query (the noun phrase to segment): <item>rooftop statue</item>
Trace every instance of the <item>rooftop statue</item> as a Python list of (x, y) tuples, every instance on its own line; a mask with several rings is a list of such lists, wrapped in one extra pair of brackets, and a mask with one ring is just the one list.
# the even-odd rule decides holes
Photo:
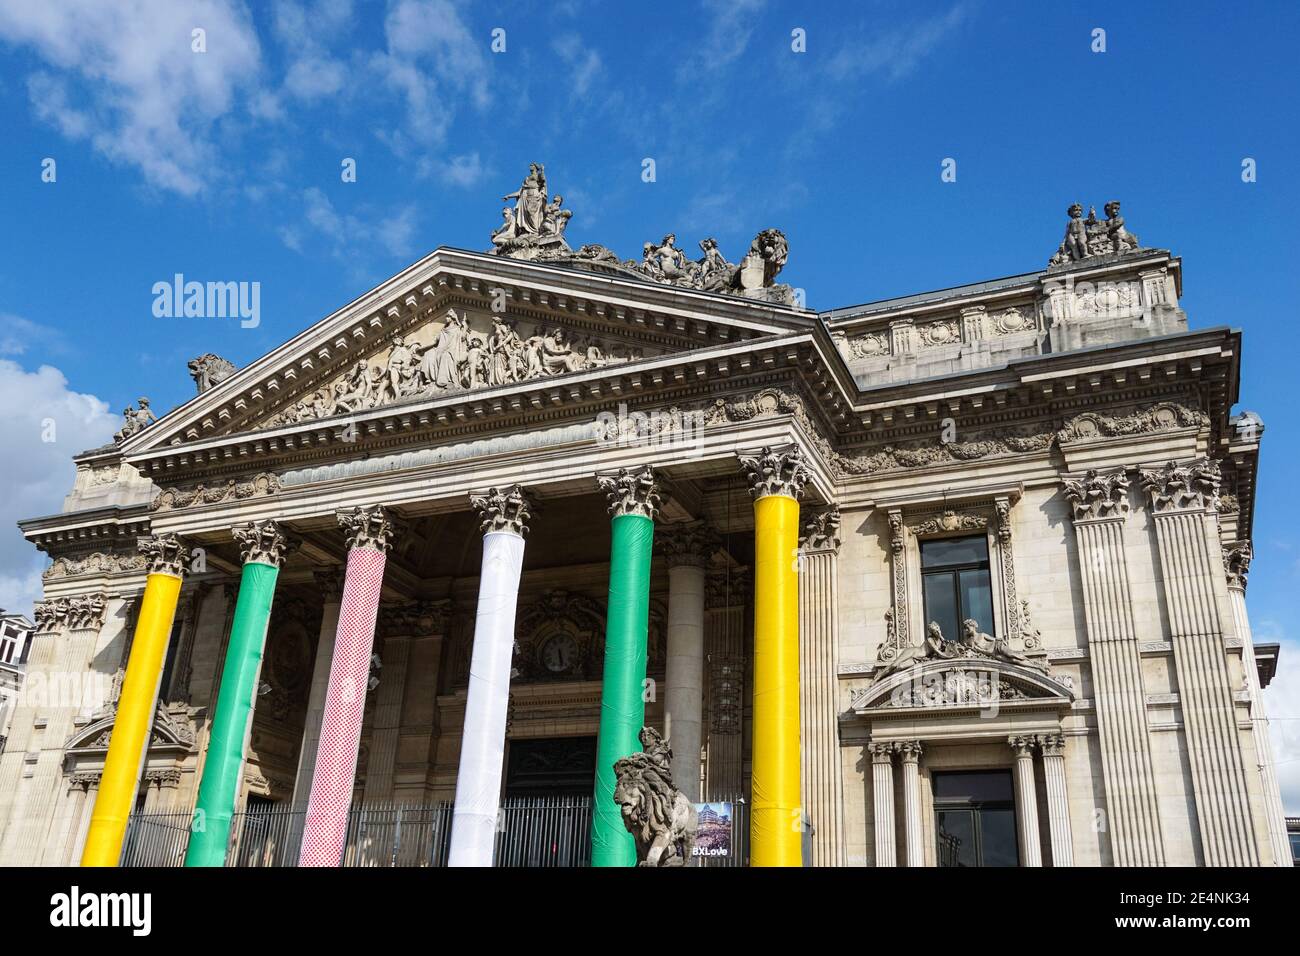
[(150, 400), (146, 397), (142, 397), (138, 399), (139, 409), (129, 405), (123, 412), (124, 420), (123, 428), (114, 434), (114, 441), (120, 444), (158, 420), (150, 408)]
[(699, 241), (702, 257), (693, 261), (677, 243), (676, 235), (670, 233), (657, 242), (645, 242), (638, 260), (624, 260), (611, 250), (599, 244), (585, 244), (574, 253), (564, 236), (573, 211), (562, 208), (562, 196), (548, 197), (544, 165), (533, 162), (519, 190), (503, 197), (516, 203), (502, 210), (502, 223), (492, 234), (493, 253), (513, 258), (542, 261), (562, 261), (685, 288), (745, 296), (784, 305), (795, 304), (793, 288), (775, 281), (788, 258), (788, 242), (779, 229), (767, 229), (757, 234), (739, 265), (726, 260), (712, 236)]
[(1120, 214), (1120, 201), (1112, 200), (1104, 206), (1106, 220), (1097, 220), (1095, 207), (1090, 208), (1088, 217), (1084, 220), (1082, 204), (1073, 203), (1067, 211), (1068, 219), (1064, 239), (1049, 262), (1049, 268), (1100, 256), (1118, 255), (1141, 248), (1137, 236), (1127, 231), (1124, 220)]
[(232, 376), (237, 370), (233, 363), (212, 353), (206, 353), (189, 361), (188, 367), (200, 394)]

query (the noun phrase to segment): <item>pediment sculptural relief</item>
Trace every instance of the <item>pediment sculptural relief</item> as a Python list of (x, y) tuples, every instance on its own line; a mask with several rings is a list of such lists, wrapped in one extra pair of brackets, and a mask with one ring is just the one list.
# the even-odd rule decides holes
[(386, 353), (357, 361), (352, 367), (261, 426), (270, 427), (358, 412), (403, 401), (435, 397), (472, 389), (504, 385), (628, 362), (645, 357), (647, 350), (586, 336), (578, 339), (561, 327), (524, 322), (498, 314), (483, 318), (449, 308), (441, 320), (428, 324), (407, 335), (395, 337)]

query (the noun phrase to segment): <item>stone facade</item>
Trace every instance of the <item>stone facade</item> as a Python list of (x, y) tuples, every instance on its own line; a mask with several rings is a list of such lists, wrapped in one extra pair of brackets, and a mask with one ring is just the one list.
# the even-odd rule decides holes
[[(486, 254), (441, 249), (241, 370), (211, 355), (192, 368), (199, 394), (154, 422), (136, 418), (115, 444), (77, 456), (77, 480), (60, 513), (23, 522), (25, 536), (52, 558), (28, 663), (30, 693), (14, 708), (0, 768), (0, 865), (75, 863), (86, 831), (147, 570), (135, 539), (174, 533), (203, 554), (185, 575), (147, 755), (138, 810), (187, 812), (194, 804), (237, 594), (242, 551), (231, 530), (273, 520), (293, 538), (276, 594), (238, 807), (255, 797), (303, 809), (310, 789), (349, 545), (336, 517), (383, 511), (387, 558), (353, 800), (429, 803), (453, 798), (460, 759), (483, 532), (527, 528), (506, 736), (512, 741), (595, 735), (599, 720), (609, 538), (608, 487), (652, 465), (662, 494), (651, 511), (660, 531), (650, 586), (647, 722), (668, 734), (678, 787), (705, 800), (746, 793), (752, 760), (753, 482), (789, 483), (762, 470), (755, 449), (792, 448), (802, 455), (798, 623), (805, 865), (937, 865), (936, 779), (948, 771), (995, 770), (1011, 776), (1020, 863), (1030, 865), (1290, 865), (1244, 600), (1261, 423), (1232, 413), (1239, 386), (1240, 332), (1190, 328), (1180, 307), (1181, 261), (1166, 250), (1139, 247), (1114, 210), (1066, 242), (1045, 271), (818, 314), (773, 281), (789, 253), (779, 230), (765, 230), (735, 266), (707, 239), (700, 262), (687, 261), (669, 237), (629, 261), (595, 245), (572, 252), (564, 238), (570, 213), (549, 197), (537, 167)], [(946, 632), (930, 620), (921, 554), (926, 542), (982, 539), (988, 552), (989, 620)], [(376, 533), (357, 517), (352, 537)]]

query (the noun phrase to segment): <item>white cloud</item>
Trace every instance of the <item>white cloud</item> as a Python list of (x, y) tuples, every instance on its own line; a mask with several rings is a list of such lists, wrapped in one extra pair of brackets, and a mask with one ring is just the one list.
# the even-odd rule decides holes
[(314, 236), (325, 241), (332, 255), (355, 265), (365, 262), (377, 245), (395, 257), (408, 257), (412, 253), (414, 233), (417, 220), (413, 207), (404, 206), (396, 212), (386, 215), (375, 214), (365, 208), (358, 214), (340, 212), (322, 190), (313, 186), (303, 192), (303, 222), (297, 225), (280, 227), (279, 234), (285, 245), (297, 252), (305, 252), (310, 238)]
[(284, 83), (286, 91), (292, 96), (305, 101), (314, 100), (339, 93), (348, 82), (348, 68), (344, 61), (330, 54), (325, 42), (334, 38), (350, 24), (353, 12), (351, 0), (321, 0), (309, 6), (294, 0), (281, 0), (273, 7), (272, 28), (284, 51), (288, 64)]
[(842, 80), (856, 79), (872, 74), (881, 74), (889, 81), (897, 81), (912, 73), (924, 58), (931, 53), (967, 19), (969, 11), (965, 3), (958, 3), (946, 12), (897, 29), (860, 36), (841, 47), (828, 63), (831, 75)]
[(61, 350), (64, 345), (60, 331), (13, 314), (0, 312), (0, 356), (24, 354), (30, 344), (39, 343), (49, 350)]
[(557, 38), (552, 45), (555, 52), (570, 69), (569, 90), (572, 97), (579, 98), (586, 96), (603, 69), (601, 58), (597, 52), (585, 43), (578, 34), (570, 33)]
[[(211, 140), (213, 124), (232, 109), (239, 90), (254, 82), (260, 68), (260, 45), (245, 8), (234, 0), (125, 0), (111, 3), (89, 0), (33, 3), (22, 0), (0, 0), (0, 40), (32, 50), (47, 66), (29, 76), (28, 89), (35, 115), (72, 139), (86, 139), (111, 162), (138, 167), (152, 185), (189, 195), (199, 192), (216, 166), (222, 148)], [(191, 31), (205, 29), (207, 52), (198, 53), (191, 50)], [(75, 109), (68, 104), (74, 100), (82, 105)]]
[[(109, 441), (120, 422), (106, 403), (93, 395), (71, 391), (62, 372), (45, 364), (32, 373), (10, 360), (0, 359), (0, 406), (9, 410), (0, 419), (0, 447), (5, 448), (5, 467), (0, 473), (0, 608), (30, 614), (32, 602), (40, 596), (40, 573), (47, 560), (24, 539), (16, 526), (17, 520), (57, 513), (72, 486), (75, 470), (71, 456)], [(54, 440), (46, 442), (52, 428)]]

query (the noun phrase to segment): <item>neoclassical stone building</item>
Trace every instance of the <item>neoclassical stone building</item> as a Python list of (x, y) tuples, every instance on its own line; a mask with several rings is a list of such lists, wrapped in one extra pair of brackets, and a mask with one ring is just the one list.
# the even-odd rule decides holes
[(777, 278), (788, 256), (784, 235), (766, 229), (734, 265), (706, 238), (692, 261), (669, 235), (632, 260), (564, 238), (570, 215), (534, 165), (485, 253), (441, 248), (241, 370), (210, 354), (190, 363), (200, 393), (160, 418), (133, 410), (115, 444), (83, 453), (62, 512), (21, 523), (26, 537), (51, 558), (29, 663), (31, 693), (15, 711), (0, 768), (0, 864), (116, 863), (127, 815), (200, 808), (210, 825), (190, 842), (187, 863), (221, 863), (232, 812), (269, 803), (301, 809), (301, 863), (337, 864), (349, 805), (454, 803), (451, 863), (489, 863), (497, 806), (510, 796), (593, 793), (592, 862), (627, 863), (608, 764), (633, 749), (642, 722), (666, 733), (676, 784), (695, 800), (744, 798), (749, 807), (754, 865), (1291, 865), (1260, 695), (1273, 658), (1257, 661), (1244, 605), (1261, 422), (1237, 414), (1242, 333), (1225, 327), (1191, 329), (1181, 308), (1181, 259), (1140, 244), (1111, 203), (1103, 221), (1072, 208), (1064, 242), (1044, 270), (817, 314)]

